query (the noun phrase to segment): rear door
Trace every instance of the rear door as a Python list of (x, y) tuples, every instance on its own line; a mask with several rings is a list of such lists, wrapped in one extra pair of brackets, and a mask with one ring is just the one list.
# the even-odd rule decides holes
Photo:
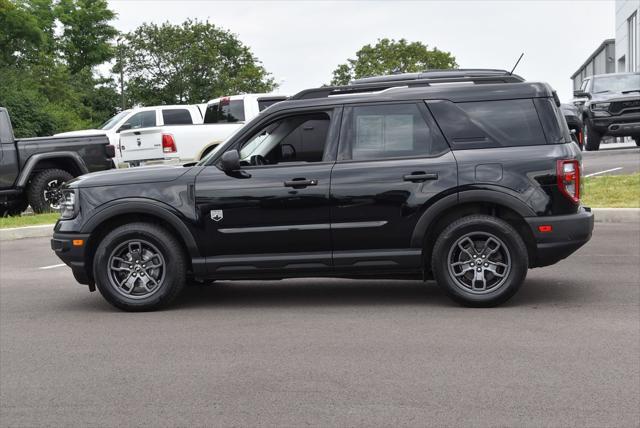
[(120, 135), (120, 150), (122, 161), (127, 162), (132, 162), (159, 159), (163, 159), (162, 142), (162, 132), (160, 127), (158, 127), (158, 112), (155, 110), (147, 110), (135, 113), (121, 126)]
[(338, 159), (331, 176), (331, 230), (334, 266), (337, 271), (364, 271), (392, 269), (414, 270), (420, 267), (421, 248), (411, 248), (410, 242), (416, 224), (426, 205), (457, 185), (457, 171), (455, 159), (424, 103), (403, 102), (399, 103), (367, 104), (344, 107)]

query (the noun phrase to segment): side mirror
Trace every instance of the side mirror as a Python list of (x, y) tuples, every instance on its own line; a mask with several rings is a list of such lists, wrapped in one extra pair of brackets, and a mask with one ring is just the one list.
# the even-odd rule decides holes
[(133, 126), (129, 123), (125, 123), (119, 128), (117, 132), (119, 132), (131, 129), (132, 127)]
[(231, 150), (226, 152), (221, 156), (220, 165), (221, 169), (225, 172), (228, 173), (239, 170), (241, 168), (240, 161), (240, 156), (238, 150)]
[(591, 95), (588, 93), (581, 90), (575, 90), (573, 93), (575, 98), (591, 98)]

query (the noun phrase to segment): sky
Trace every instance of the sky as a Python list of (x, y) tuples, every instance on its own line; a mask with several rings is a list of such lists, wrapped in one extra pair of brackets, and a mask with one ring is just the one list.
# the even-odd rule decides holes
[(234, 33), (247, 45), (280, 85), (280, 92), (292, 94), (300, 90), (328, 83), (336, 66), (355, 56), (356, 51), (365, 44), (373, 44), (380, 38), (406, 39), (453, 53), (460, 68), (492, 68), (511, 69), (521, 53), (525, 54), (516, 71), (527, 80), (548, 82), (557, 90), (561, 100), (568, 101), (572, 96), (571, 76), (604, 39), (615, 37), (615, 1), (517, 1), (305, 1), (216, 1), (194, 0), (109, 0), (110, 7), (118, 14), (115, 26), (122, 32), (131, 31), (144, 22), (179, 24), (188, 18), (205, 20)]

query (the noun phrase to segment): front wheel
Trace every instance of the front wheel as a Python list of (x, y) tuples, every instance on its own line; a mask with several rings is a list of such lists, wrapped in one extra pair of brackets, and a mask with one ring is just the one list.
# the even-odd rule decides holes
[(94, 278), (98, 289), (105, 299), (118, 308), (128, 311), (145, 311), (158, 309), (171, 303), (184, 288), (187, 268), (186, 256), (179, 241), (170, 233), (162, 227), (148, 223), (131, 223), (116, 228), (101, 240), (95, 255), (93, 265)]
[(589, 123), (589, 119), (585, 119), (583, 130), (584, 147), (586, 151), (598, 151), (602, 137), (603, 136), (593, 129), (593, 128)]
[(513, 296), (523, 283), (528, 269), (528, 255), (526, 246), (516, 230), (510, 225), (499, 218), (483, 215), (474, 215), (459, 219), (447, 227), (438, 237), (432, 253), (432, 269), (437, 282), (451, 298), (462, 305), (476, 307), (487, 307), (499, 305)]

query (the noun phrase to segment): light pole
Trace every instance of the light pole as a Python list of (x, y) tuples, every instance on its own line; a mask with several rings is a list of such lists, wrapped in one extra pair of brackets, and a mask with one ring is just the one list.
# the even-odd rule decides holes
[(124, 89), (124, 68), (122, 54), (122, 47), (121, 42), (122, 38), (119, 36), (116, 40), (119, 66), (120, 76), (120, 81), (121, 105), (123, 112), (126, 108), (125, 96)]

